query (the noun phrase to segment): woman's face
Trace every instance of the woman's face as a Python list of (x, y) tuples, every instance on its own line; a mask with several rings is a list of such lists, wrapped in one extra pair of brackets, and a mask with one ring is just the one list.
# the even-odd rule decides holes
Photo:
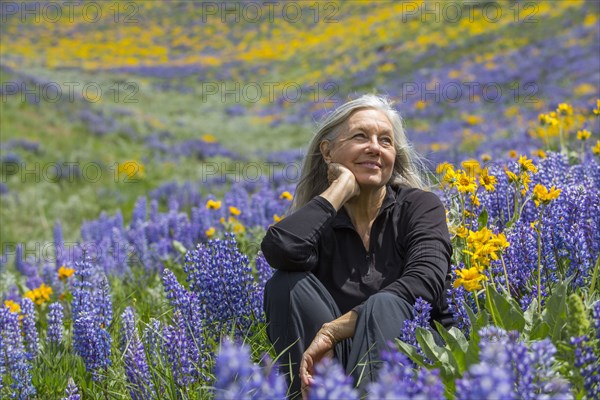
[(340, 127), (340, 134), (331, 142), (323, 142), (321, 148), (322, 153), (326, 161), (341, 163), (352, 172), (361, 188), (373, 187), (374, 188), (384, 186), (389, 180), (392, 174), (396, 153), (392, 125), (384, 113), (374, 109), (356, 110)]

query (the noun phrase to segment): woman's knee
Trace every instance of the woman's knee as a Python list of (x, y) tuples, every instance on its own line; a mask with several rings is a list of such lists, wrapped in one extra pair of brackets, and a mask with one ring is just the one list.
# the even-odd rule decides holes
[(408, 318), (412, 318), (413, 308), (406, 300), (392, 293), (386, 292), (379, 292), (372, 295), (366, 300), (363, 308), (363, 312), (366, 312), (368, 316), (375, 318), (388, 318), (394, 315), (399, 315)]

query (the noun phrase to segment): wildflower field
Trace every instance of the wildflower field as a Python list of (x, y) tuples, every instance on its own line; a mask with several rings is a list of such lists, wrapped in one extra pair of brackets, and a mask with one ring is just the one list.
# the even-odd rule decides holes
[(453, 247), (453, 288), (447, 293), (457, 325), (449, 330), (437, 326), (446, 346), (434, 343), (427, 302), (418, 300), (395, 350), (384, 354), (379, 378), (360, 394), (335, 359), (319, 364), (310, 399), (598, 399), (600, 392), (600, 4), (595, 1), (433, 1), (200, 2), (168, 1), (0, 2), (0, 399), (285, 399), (288, 389), (266, 334), (262, 302), (264, 285), (273, 272), (259, 250), (266, 228), (286, 216), (315, 122), (337, 105), (360, 94), (377, 92), (395, 100), (410, 140), (427, 161), (431, 188), (445, 203)]

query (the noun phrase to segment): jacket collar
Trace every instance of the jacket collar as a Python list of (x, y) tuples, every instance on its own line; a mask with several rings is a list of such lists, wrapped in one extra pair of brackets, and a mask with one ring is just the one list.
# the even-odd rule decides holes
[[(340, 228), (345, 227), (355, 229), (347, 212), (343, 206), (337, 213), (332, 222), (332, 228)], [(388, 184), (386, 187), (386, 194), (382, 204), (376, 217), (376, 219), (388, 208), (395, 203), (395, 199), (396, 195), (395, 190)]]

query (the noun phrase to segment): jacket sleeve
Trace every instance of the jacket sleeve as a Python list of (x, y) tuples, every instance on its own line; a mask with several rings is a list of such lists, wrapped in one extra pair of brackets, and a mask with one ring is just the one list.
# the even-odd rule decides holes
[(261, 249), (267, 261), (273, 268), (285, 271), (310, 271), (318, 265), (318, 248), (320, 239), (325, 228), (330, 225), (336, 214), (335, 208), (325, 199), (320, 196), (316, 196), (305, 205), (292, 214), (286, 217), (268, 229), (261, 245)]
[[(400, 217), (399, 238), (405, 239), (399, 244), (405, 251), (405, 265), (400, 277), (379, 291), (392, 293), (404, 299), (414, 305), (418, 296), (429, 303), (434, 310), (439, 310), (444, 303), (446, 278), (449, 272), (452, 247), (448, 230), (444, 206), (435, 193), (418, 191), (418, 195), (410, 196), (409, 205)], [(363, 305), (354, 307), (354, 311), (359, 312)]]

